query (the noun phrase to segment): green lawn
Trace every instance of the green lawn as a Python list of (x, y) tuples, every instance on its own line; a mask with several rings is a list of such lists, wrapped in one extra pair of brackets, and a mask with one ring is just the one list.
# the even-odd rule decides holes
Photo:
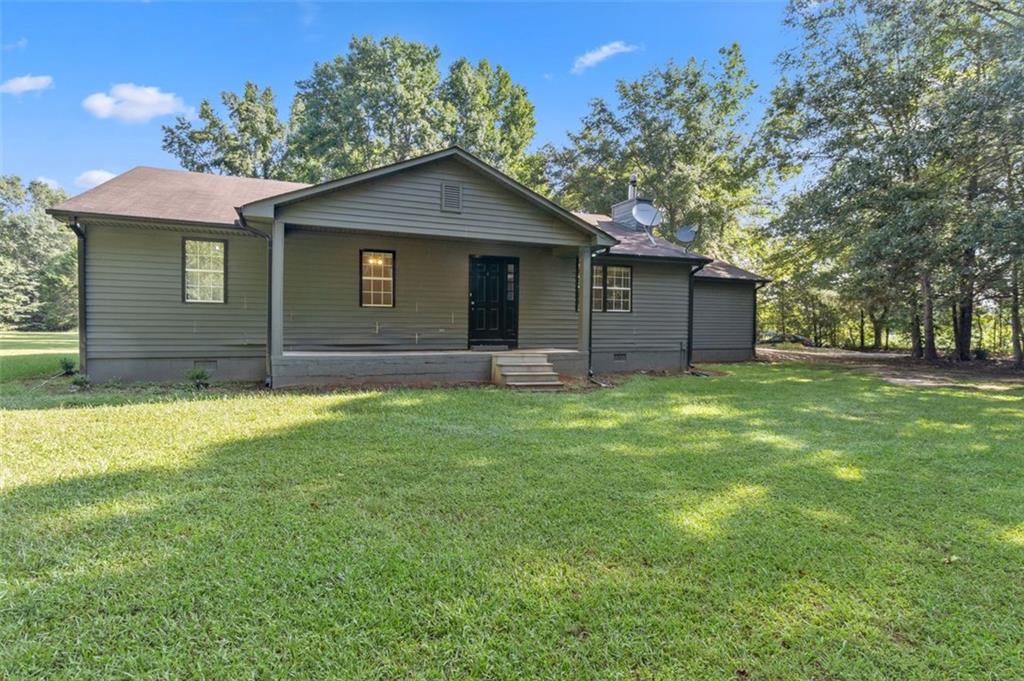
[(0, 678), (59, 677), (582, 678), (813, 679), (1024, 678), (1024, 393), (896, 387), (864, 374), (818, 365), (741, 365), (716, 378), (637, 378), (615, 389), (559, 394), (527, 394), (488, 389), (279, 394), (233, 389), (197, 395), (158, 388), (71, 394), (65, 378), (46, 385), (8, 383), (3, 389), (0, 513)]
[(76, 332), (31, 333), (8, 331), (0, 331), (0, 381), (5, 381), (40, 376), (54, 375), (61, 371), (60, 358), (67, 357), (73, 359), (77, 366), (78, 338)]

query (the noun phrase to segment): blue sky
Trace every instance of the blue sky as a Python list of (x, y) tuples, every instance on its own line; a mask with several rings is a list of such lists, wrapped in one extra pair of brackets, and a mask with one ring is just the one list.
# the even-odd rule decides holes
[[(439, 45), (444, 69), (456, 57), (486, 58), (505, 67), (529, 91), (538, 119), (536, 144), (564, 141), (566, 130), (575, 128), (591, 97), (612, 95), (616, 79), (632, 79), (670, 58), (715, 60), (719, 46), (739, 41), (759, 90), (750, 112), (756, 119), (778, 74), (773, 59), (795, 39), (782, 25), (783, 2), (733, 2), (658, 4), (396, 4), (357, 4), (294, 2), (3, 3), (0, 21), (3, 49), (0, 55), (0, 158), (3, 173), (54, 180), (74, 195), (108, 173), (121, 173), (137, 165), (178, 167), (174, 158), (161, 151), (161, 125), (225, 89), (238, 91), (247, 79), (273, 87), (281, 112), (286, 113), (298, 80), (308, 76), (314, 63), (343, 53), (352, 34), (389, 35)], [(593, 53), (575, 68), (578, 58)]]

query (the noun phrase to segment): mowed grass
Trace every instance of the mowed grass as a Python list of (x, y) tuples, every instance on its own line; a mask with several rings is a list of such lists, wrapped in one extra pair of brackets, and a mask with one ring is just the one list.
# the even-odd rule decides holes
[(821, 366), (752, 364), (724, 367), (722, 377), (636, 378), (615, 389), (563, 394), (514, 393), (490, 388), (334, 393), (101, 391), (68, 397), (58, 385), (42, 396), (8, 384), (0, 475), (0, 677), (645, 678), (851, 679), (855, 678), (1024, 678), (1024, 393), (894, 387), (864, 374)]
[(77, 363), (78, 349), (78, 337), (76, 332), (31, 333), (11, 331), (0, 331), (0, 381), (5, 381), (57, 374), (61, 371), (60, 361), (62, 357), (68, 357)]

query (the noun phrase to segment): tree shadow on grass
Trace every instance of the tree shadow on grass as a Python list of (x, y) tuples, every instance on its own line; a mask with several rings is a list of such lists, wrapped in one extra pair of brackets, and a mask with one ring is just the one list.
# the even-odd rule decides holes
[(1021, 672), (1024, 546), (1002, 539), (1001, 531), (1024, 523), (1020, 424), (1004, 430), (1002, 421), (1024, 413), (1021, 401), (900, 389), (864, 376), (760, 367), (737, 379), (639, 379), (615, 391), (560, 395), (446, 390), (261, 398), (244, 414), (291, 414), (292, 422), (220, 439), (177, 465), (139, 467), (12, 488), (1, 497), (6, 562), (0, 667), (12, 676), (37, 674), (380, 677), (413, 676), (543, 677), (674, 676), (850, 677), (985, 673), (1008, 677)]

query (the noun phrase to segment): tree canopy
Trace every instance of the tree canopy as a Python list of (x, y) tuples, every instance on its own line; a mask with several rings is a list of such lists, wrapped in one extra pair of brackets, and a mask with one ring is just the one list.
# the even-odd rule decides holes
[(681, 66), (672, 61), (650, 71), (634, 81), (619, 81), (616, 86), (617, 100), (613, 105), (600, 98), (593, 99), (578, 131), (569, 133), (569, 144), (559, 149), (547, 148), (549, 177), (559, 199), (572, 208), (605, 213), (610, 205), (625, 199), (625, 179), (636, 172), (642, 193), (655, 200), (665, 214), (665, 225), (671, 230), (689, 223), (700, 227), (700, 247), (714, 249), (728, 230), (737, 226), (742, 215), (750, 213), (767, 180), (765, 169), (743, 128), (745, 105), (754, 92), (739, 45), (722, 48), (716, 69), (692, 59)]
[[(1021, 14), (1018, 3), (952, 3), (939, 0), (914, 0), (898, 3), (853, 0), (846, 2), (792, 2), (786, 21), (802, 33), (800, 44), (780, 57), (784, 77), (773, 93), (772, 107), (762, 128), (765, 145), (780, 166), (803, 169), (806, 183), (789, 196), (770, 228), (786, 251), (802, 251), (806, 269), (815, 269), (828, 289), (837, 292), (851, 309), (888, 328), (895, 319), (911, 339), (916, 354), (936, 357), (936, 338), (945, 328), (958, 360), (970, 359), (977, 304), (984, 297), (997, 309), (1019, 278), (1022, 245), (1018, 178), (1024, 158), (1022, 118), (1024, 80), (1021, 76)], [(950, 310), (949, 326), (939, 322), (939, 310)], [(1018, 327), (1013, 349), (1020, 354)]]
[(458, 144), (521, 180), (538, 183), (537, 161), (527, 154), (536, 126), (533, 106), (524, 88), (502, 67), (482, 60), (474, 65), (464, 58), (455, 60), (442, 78), (439, 48), (389, 35), (378, 41), (366, 36), (352, 38), (346, 53), (314, 66), (311, 76), (298, 82), (298, 89), (287, 124), (280, 120), (272, 91), (249, 81), (241, 95), (224, 91), (220, 97), (228, 118), (222, 118), (207, 99), (200, 104), (197, 123), (180, 116), (173, 126), (165, 126), (163, 148), (177, 158), (184, 168), (196, 171), (317, 182), (361, 172)]
[(0, 327), (13, 326), (30, 329), (68, 329), (77, 321), (75, 238), (71, 232), (45, 213), (46, 209), (65, 199), (65, 193), (40, 181), (33, 181), (25, 185), (18, 176), (9, 175), (0, 177), (0, 292)]

